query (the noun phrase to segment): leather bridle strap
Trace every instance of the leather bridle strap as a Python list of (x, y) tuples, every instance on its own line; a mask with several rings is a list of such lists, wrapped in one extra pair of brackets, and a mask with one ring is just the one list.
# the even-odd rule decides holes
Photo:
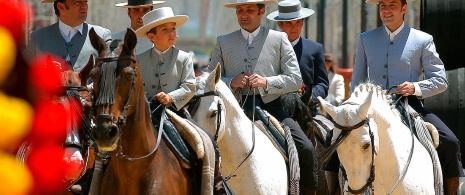
[(132, 60), (135, 64), (136, 59), (133, 56), (129, 55), (124, 55), (126, 56), (112, 57), (98, 58), (96, 59), (96, 63), (101, 63), (117, 61), (124, 60)]

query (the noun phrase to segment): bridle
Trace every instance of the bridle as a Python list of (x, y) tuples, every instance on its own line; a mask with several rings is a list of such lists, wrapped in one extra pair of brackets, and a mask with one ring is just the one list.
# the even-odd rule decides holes
[[(202, 97), (213, 96), (219, 97), (218, 93), (215, 89), (214, 91), (210, 91), (202, 94), (196, 94), (190, 101), (188, 111), (190, 113), (192, 117), (194, 117), (200, 103), (200, 100)], [(214, 137), (214, 141), (217, 142), (218, 138), (219, 128), (220, 130), (220, 124), (222, 119), (221, 116), (222, 108), (220, 103), (218, 103), (217, 106), (217, 111), (218, 113), (215, 133)]]
[[(376, 154), (374, 143), (374, 135), (371, 129), (368, 118), (365, 118), (365, 119), (358, 123), (352, 126), (346, 127), (348, 126), (343, 126), (337, 123), (333, 120), (331, 120), (335, 127), (347, 132), (346, 134), (340, 134), (336, 140), (337, 143), (339, 143), (348, 136), (352, 130), (359, 128), (366, 124), (368, 125), (370, 139), (371, 141), (371, 145), (372, 155), (370, 167), (370, 175), (365, 184), (365, 185), (358, 189), (352, 189), (349, 184), (348, 187), (348, 191), (353, 194), (359, 194), (365, 191), (369, 188), (373, 191), (373, 183), (375, 179), (375, 172), (374, 157)], [(345, 169), (341, 166), (343, 173), (344, 176), (347, 180), (347, 177)], [(340, 105), (347, 104), (355, 104), (353, 103), (346, 102)]]
[[(121, 117), (120, 115), (117, 122), (117, 126), (120, 128), (126, 124), (127, 115), (127, 111), (130, 106), (129, 104), (131, 97), (132, 99), (133, 92), (135, 88), (137, 73), (137, 67), (133, 67), (134, 76), (132, 79), (131, 86), (127, 101), (126, 102), (122, 112)], [(126, 55), (128, 56), (124, 56), (105, 58), (106, 57), (96, 59), (96, 64), (97, 64), (101, 63), (102, 65), (106, 63), (114, 63), (123, 60), (130, 60), (134, 63), (136, 63), (136, 59), (132, 56), (130, 55)], [(113, 123), (113, 116), (107, 113), (103, 114), (97, 114), (96, 117), (97, 120), (101, 119), (105, 119), (109, 120)], [(101, 104), (107, 104), (111, 105), (111, 103), (109, 102), (99, 103)], [(98, 97), (94, 99), (97, 101)], [(93, 102), (96, 106), (96, 102)], [(96, 113), (96, 111), (93, 112)]]
[[(119, 129), (126, 125), (127, 115), (127, 111), (130, 106), (130, 101), (133, 95), (136, 86), (137, 70), (137, 65), (133, 69), (134, 76), (132, 77), (131, 86), (126, 103), (124, 105), (122, 113), (118, 118), (118, 120), (116, 124)], [(157, 151), (160, 142), (162, 131), (159, 132), (156, 145), (153, 150), (149, 153), (145, 155), (140, 157), (134, 158), (129, 157), (123, 153), (122, 144), (120, 138), (118, 145), (119, 150), (117, 154), (122, 158), (129, 161), (133, 161), (142, 159), (147, 157), (151, 155)], [(115, 63), (122, 60), (131, 60), (133, 64), (138, 61), (131, 55), (127, 55), (123, 56), (106, 58), (96, 58), (96, 64), (101, 63), (102, 65), (105, 63)], [(107, 113), (102, 114), (97, 114), (96, 117), (97, 120), (101, 119), (108, 120), (113, 123), (114, 116)], [(99, 104), (104, 104), (112, 105), (114, 102), (99, 102)], [(93, 102), (95, 106), (94, 109), (96, 109), (97, 103)], [(119, 131), (120, 137), (123, 131)], [(92, 101), (97, 101), (98, 97)], [(96, 113), (96, 110), (93, 112)]]
[[(191, 104), (189, 107), (193, 106), (191, 107), (193, 108), (189, 108), (189, 113), (191, 113), (193, 117), (199, 105), (201, 97), (212, 96), (217, 96), (219, 97), (218, 93), (215, 89), (214, 91), (210, 91), (202, 94), (198, 94), (194, 96), (191, 100)], [(255, 129), (252, 120), (252, 138), (253, 144), (251, 149), (243, 159), (230, 174), (224, 177), (224, 181), (228, 181), (230, 179), (235, 176), (234, 174), (238, 169), (250, 156), (254, 150), (255, 146)], [(218, 103), (217, 106), (218, 113), (217, 118), (216, 131), (215, 129), (214, 141), (217, 143), (221, 120), (221, 113), (222, 109), (220, 103)], [(255, 99), (254, 99), (253, 100), (253, 106), (255, 110)], [(255, 93), (253, 97), (253, 98), (255, 98)], [(253, 119), (255, 114), (254, 112), (253, 117)]]

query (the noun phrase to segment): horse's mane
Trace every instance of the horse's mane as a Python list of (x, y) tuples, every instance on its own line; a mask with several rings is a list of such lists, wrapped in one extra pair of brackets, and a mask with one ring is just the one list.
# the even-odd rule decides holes
[[(395, 116), (399, 118), (399, 120), (401, 119), (399, 111), (397, 110), (393, 104), (393, 101), (391, 96), (387, 90), (383, 90), (380, 86), (375, 85), (369, 82), (365, 83), (362, 83), (355, 87), (354, 90), (350, 96), (350, 98), (345, 102), (348, 102), (361, 103), (369, 93), (373, 93), (373, 100), (377, 100), (373, 102), (371, 107), (378, 112), (372, 112), (379, 117), (383, 117), (384, 119), (383, 111), (388, 111), (386, 110), (381, 110), (384, 109), (389, 109)], [(384, 105), (388, 106), (386, 107), (382, 106)]]

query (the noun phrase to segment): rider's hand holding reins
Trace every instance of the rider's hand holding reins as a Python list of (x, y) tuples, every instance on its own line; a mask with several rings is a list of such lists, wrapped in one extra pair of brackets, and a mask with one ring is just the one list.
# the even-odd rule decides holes
[(232, 79), (230, 86), (232, 88), (240, 88), (242, 89), (246, 87), (249, 80), (250, 72), (246, 72), (248, 73), (243, 73), (238, 75)]
[(266, 88), (267, 86), (267, 82), (265, 77), (262, 77), (262, 76), (255, 73), (254, 75), (253, 73), (253, 75), (249, 77), (249, 83), (250, 87), (255, 88), (255, 87), (259, 87)]
[(154, 99), (158, 100), (161, 104), (166, 105), (173, 102), (173, 99), (170, 97), (171, 96), (163, 92), (158, 93), (157, 95), (155, 95)]
[(403, 95), (404, 96), (409, 96), (414, 94), (415, 92), (415, 88), (413, 84), (414, 83), (409, 82), (405, 82), (397, 86), (398, 93)]

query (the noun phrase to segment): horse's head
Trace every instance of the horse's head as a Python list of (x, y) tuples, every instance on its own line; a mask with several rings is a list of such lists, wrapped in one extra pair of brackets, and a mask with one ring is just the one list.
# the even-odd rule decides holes
[[(132, 114), (137, 107), (136, 103), (139, 97), (141, 90), (137, 90), (143, 85), (141, 79), (138, 75), (138, 65), (133, 52), (137, 42), (137, 38), (132, 30), (128, 29), (124, 41), (118, 40), (114, 40), (109, 43), (104, 42), (92, 29), (89, 33), (90, 39), (93, 46), (98, 52), (99, 56), (96, 60), (95, 64), (90, 73), (94, 86), (94, 91), (93, 106), (96, 126), (92, 130), (92, 135), (101, 151), (114, 151), (117, 147), (121, 132), (121, 127), (125, 125), (127, 116)], [(91, 57), (88, 64), (93, 64), (93, 58)]]
[(198, 79), (196, 85), (198, 86), (197, 93), (192, 100), (192, 102), (189, 106), (189, 110), (193, 116), (193, 119), (198, 122), (200, 126), (206, 128), (206, 130), (216, 137), (221, 138), (223, 135), (225, 126), (224, 122), (226, 114), (225, 113), (225, 105), (220, 97), (218, 93), (221, 90), (230, 90), (226, 87), (227, 88), (218, 89), (221, 85), (221, 82), (225, 86), (220, 80), (221, 74), (221, 65), (218, 63), (216, 68), (208, 76), (203, 76)]
[[(332, 143), (337, 142), (341, 142), (337, 149), (338, 155), (341, 163), (345, 169), (347, 174), (347, 178), (349, 182), (349, 187), (354, 190), (364, 188), (367, 184), (371, 184), (370, 179), (372, 176), (374, 180), (374, 170), (370, 170), (373, 168), (374, 158), (379, 146), (379, 143), (377, 131), (378, 128), (375, 122), (369, 117), (369, 113), (373, 95), (371, 91), (359, 101), (351, 102), (352, 101), (347, 101), (337, 107), (332, 105), (320, 97), (318, 98), (323, 108), (333, 119), (335, 124), (335, 128), (333, 131)], [(341, 135), (346, 135), (347, 137), (340, 136)]]

